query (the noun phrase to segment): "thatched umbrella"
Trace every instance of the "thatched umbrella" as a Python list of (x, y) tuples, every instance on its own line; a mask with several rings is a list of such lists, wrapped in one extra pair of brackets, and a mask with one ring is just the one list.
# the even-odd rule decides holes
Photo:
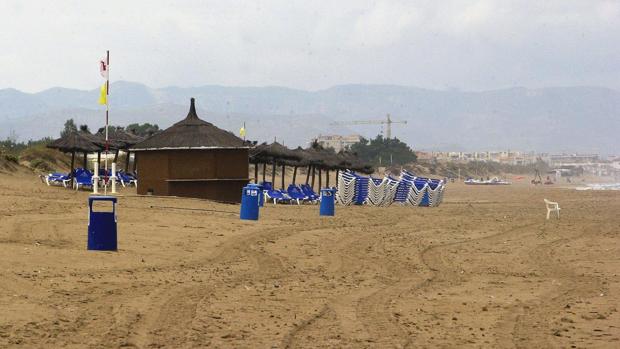
[[(281, 184), (284, 189), (284, 183), (286, 160), (299, 160), (301, 159), (300, 155), (279, 143), (278, 142), (274, 142), (270, 144), (264, 143), (254, 148), (250, 152), (250, 161), (256, 165), (259, 163), (263, 163), (263, 181), (265, 181), (265, 176), (266, 164), (271, 161), (272, 165), (272, 185), (275, 185), (275, 180), (276, 166), (278, 162), (282, 165), (282, 179)], [(258, 174), (256, 166), (255, 169), (255, 178), (257, 181)]]
[(90, 152), (100, 151), (102, 147), (100, 143), (90, 134), (83, 132), (79, 132), (73, 131), (54, 141), (47, 145), (48, 148), (57, 149), (66, 153), (71, 152), (72, 156), (71, 163), (71, 170), (70, 174), (72, 177), (72, 186), (73, 184), (73, 173), (75, 166), (75, 156), (76, 152), (84, 152), (85, 156), (84, 164), (84, 168), (86, 168), (86, 154)]
[[(144, 138), (126, 131), (121, 127), (108, 127), (108, 139), (109, 145), (111, 149), (115, 149), (115, 155), (114, 162), (116, 162), (118, 158), (119, 150), (124, 150), (127, 155), (125, 165), (125, 171), (129, 171), (129, 163), (130, 153), (129, 148), (134, 145), (144, 140)], [(105, 128), (103, 128), (96, 134), (100, 139), (101, 137), (105, 143)], [(98, 161), (100, 161), (100, 152), (98, 155)]]
[(340, 151), (337, 155), (341, 162), (341, 169), (349, 169), (354, 171), (361, 172), (367, 174), (373, 174), (374, 170), (373, 166), (369, 164), (364, 162), (360, 159), (359, 159), (355, 153), (348, 151)]
[(325, 170), (327, 183), (326, 183), (329, 187), (329, 171), (333, 169), (339, 169), (340, 159), (333, 152), (325, 149), (316, 141), (312, 143), (311, 147), (305, 150), (306, 153), (309, 154), (310, 159), (312, 159), (312, 187), (314, 187), (315, 179), (315, 173), (318, 168), (318, 180), (319, 190), (322, 186), (322, 171)]

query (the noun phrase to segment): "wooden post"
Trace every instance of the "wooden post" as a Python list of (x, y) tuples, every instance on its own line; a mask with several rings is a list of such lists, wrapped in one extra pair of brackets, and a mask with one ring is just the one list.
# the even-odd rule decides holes
[(314, 189), (315, 183), (315, 177), (316, 169), (314, 165), (312, 167), (312, 177), (311, 184), (313, 189)]
[(119, 149), (117, 149), (115, 153), (114, 162), (115, 163), (117, 162), (119, 154)]
[(329, 175), (329, 171), (330, 170), (326, 169), (326, 187), (330, 188), (329, 187), (330, 181)]
[(130, 153), (127, 149), (126, 154), (125, 171), (126, 173), (129, 172)]
[(101, 151), (98, 151), (97, 154), (97, 161), (100, 165), (101, 163)]
[(266, 164), (267, 166), (266, 162), (263, 163), (262, 176), (262, 181), (265, 182), (266, 180)]
[(272, 179), (271, 181), (272, 187), (275, 191), (275, 184), (276, 166), (276, 161), (277, 160), (273, 159), (272, 166)]
[(71, 167), (70, 174), (69, 174), (71, 178), (71, 185), (73, 188), (74, 184), (74, 177), (75, 159), (75, 150), (72, 151), (71, 163)]
[(294, 166), (294, 170), (292, 180), (292, 184), (295, 185), (296, 179), (296, 177), (298, 166)]
[(89, 153), (85, 152), (84, 153), (83, 167), (85, 170), (88, 169), (87, 166), (87, 154)]
[(310, 176), (311, 172), (311, 167), (313, 166), (309, 165), (308, 164), (307, 171), (307, 172), (305, 184), (308, 185), (309, 183)]
[(282, 164), (281, 185), (282, 190), (285, 190), (285, 175), (286, 173), (285, 164)]
[(255, 183), (258, 184), (258, 163), (255, 163), (254, 166), (254, 175)]
[(319, 168), (318, 173), (318, 184), (319, 188), (317, 189), (321, 190), (322, 186), (322, 170), (323, 169)]

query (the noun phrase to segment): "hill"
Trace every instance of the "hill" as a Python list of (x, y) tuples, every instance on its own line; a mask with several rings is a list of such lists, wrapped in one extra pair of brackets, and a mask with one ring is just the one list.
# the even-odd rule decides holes
[[(306, 91), (280, 87), (230, 87), (218, 86), (150, 88), (141, 84), (121, 81), (111, 84), (111, 123), (124, 125), (134, 122), (151, 122), (166, 127), (185, 116), (189, 97), (196, 97), (201, 117), (221, 127), (236, 132), (244, 121), (250, 138), (262, 141), (271, 141), (275, 137), (289, 146), (306, 145), (317, 134), (346, 133), (358, 133), (371, 138), (381, 130), (379, 125), (347, 127), (328, 125), (332, 122), (360, 119), (383, 119), (388, 112), (397, 120), (408, 120), (408, 125), (395, 125), (393, 134), (416, 149), (473, 150), (500, 149), (519, 149), (523, 150), (620, 153), (620, 92), (606, 88), (582, 86), (534, 89), (516, 88), (476, 92), (449, 90), (442, 91), (392, 85), (342, 85), (316, 91)], [(21, 139), (57, 136), (65, 119), (74, 118), (77, 123), (86, 123), (95, 129), (103, 124), (103, 110), (96, 103), (98, 91), (70, 89), (56, 87), (38, 93), (30, 94), (11, 89), (0, 90), (0, 138), (6, 137), (13, 129)]]

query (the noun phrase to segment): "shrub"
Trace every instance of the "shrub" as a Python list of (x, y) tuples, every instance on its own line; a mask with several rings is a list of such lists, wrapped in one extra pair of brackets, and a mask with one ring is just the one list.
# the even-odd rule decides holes
[(8, 154), (4, 155), (5, 160), (9, 161), (7, 162), (13, 162), (11, 163), (17, 164), (19, 163), (19, 159), (18, 156), (11, 154)]

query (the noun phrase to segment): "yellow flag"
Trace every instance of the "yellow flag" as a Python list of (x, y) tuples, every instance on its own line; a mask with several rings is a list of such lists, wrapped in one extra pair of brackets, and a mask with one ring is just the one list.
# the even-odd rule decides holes
[(241, 130), (240, 128), (239, 133), (241, 137), (245, 137), (246, 133), (245, 127), (241, 127)]
[(107, 103), (107, 86), (105, 82), (101, 87), (100, 92), (98, 103), (102, 105), (106, 105)]

